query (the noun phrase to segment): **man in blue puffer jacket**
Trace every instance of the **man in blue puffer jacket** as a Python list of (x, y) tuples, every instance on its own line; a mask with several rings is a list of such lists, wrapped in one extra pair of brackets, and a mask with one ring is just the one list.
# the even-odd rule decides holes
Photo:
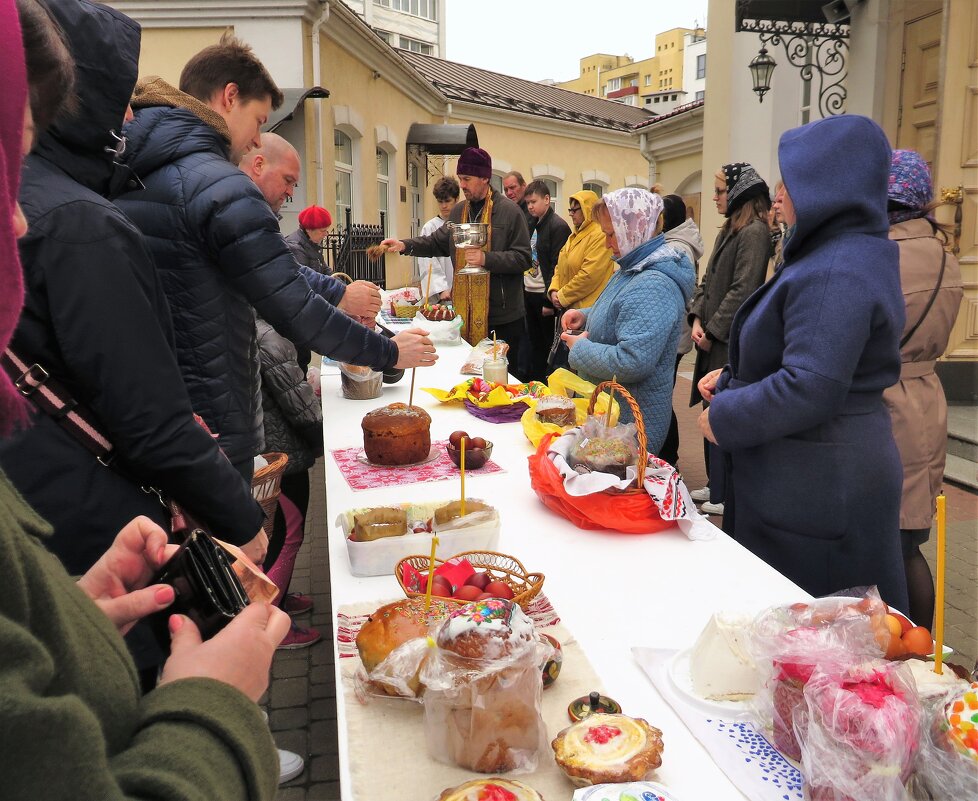
[(180, 366), (195, 409), (218, 435), (221, 448), (245, 476), (251, 476), (253, 458), (263, 447), (259, 373), (255, 335), (255, 310), (291, 341), (342, 361), (378, 369), (431, 365), (437, 357), (430, 341), (419, 328), (404, 332), (391, 340), (364, 327), (342, 311), (362, 317), (377, 309), (375, 304), (332, 305), (309, 288), (279, 231), (277, 220), (254, 182), (234, 166), (246, 152), (260, 144), (259, 132), (273, 106), (281, 104), (282, 95), (252, 50), (230, 36), (195, 55), (182, 71), (179, 90), (154, 77), (137, 85), (133, 100), (135, 119), (126, 127), (128, 165), (146, 184), (140, 192), (135, 185), (116, 202), (145, 234), (171, 306)]

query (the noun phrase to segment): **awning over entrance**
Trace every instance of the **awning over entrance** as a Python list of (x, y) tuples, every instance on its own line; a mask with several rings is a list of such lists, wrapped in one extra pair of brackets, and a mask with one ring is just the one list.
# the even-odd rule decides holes
[(478, 137), (474, 124), (421, 124), (415, 123), (410, 126), (407, 137), (407, 145), (416, 147), (430, 155), (460, 155), (467, 147), (478, 147)]
[(798, 23), (819, 25), (847, 23), (849, 19), (849, 11), (862, 0), (737, 0), (735, 26), (736, 31), (753, 29), (743, 24), (745, 20), (763, 21), (771, 23)]
[(263, 132), (273, 132), (282, 124), (292, 119), (297, 110), (301, 108), (306, 99), (324, 99), (330, 96), (329, 90), (316, 86), (311, 88), (288, 88), (282, 89), (284, 100), (280, 108), (272, 112), (267, 123), (262, 128)]

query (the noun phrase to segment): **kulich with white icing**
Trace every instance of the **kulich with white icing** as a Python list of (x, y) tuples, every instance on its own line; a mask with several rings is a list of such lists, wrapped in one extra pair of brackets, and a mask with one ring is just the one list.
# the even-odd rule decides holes
[(529, 786), (517, 781), (495, 777), (493, 778), (470, 781), (456, 787), (444, 790), (437, 801), (543, 801), (542, 796)]
[(534, 640), (534, 624), (518, 605), (509, 600), (493, 598), (469, 603), (454, 611), (438, 631), (437, 644), (445, 650), (469, 659), (492, 660), (501, 658), (522, 650)]
[(745, 616), (719, 612), (714, 614), (692, 648), (689, 661), (693, 691), (702, 698), (714, 700), (743, 700), (751, 698), (760, 688), (760, 676), (747, 650), (748, 631), (751, 619)]
[(661, 755), (663, 750), (662, 733), (643, 719), (617, 714), (595, 713), (563, 730), (552, 742), (556, 761), (572, 781), (579, 786), (594, 784), (640, 781), (661, 765)]

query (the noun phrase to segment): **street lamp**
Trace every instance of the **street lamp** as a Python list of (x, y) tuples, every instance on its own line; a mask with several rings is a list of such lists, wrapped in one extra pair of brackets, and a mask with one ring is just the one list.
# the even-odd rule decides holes
[(753, 58), (749, 64), (749, 69), (752, 75), (753, 91), (759, 96), (759, 102), (763, 102), (763, 97), (770, 89), (770, 80), (777, 63), (768, 53), (763, 44), (758, 54)]

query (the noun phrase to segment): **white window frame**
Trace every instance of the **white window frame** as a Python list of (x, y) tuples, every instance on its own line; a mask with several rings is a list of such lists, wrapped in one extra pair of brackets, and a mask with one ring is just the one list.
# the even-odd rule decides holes
[[(334, 127), (334, 168), (336, 175), (336, 188), (339, 189), (339, 174), (349, 175), (350, 196), (348, 204), (342, 203), (337, 190), (335, 198), (337, 222), (341, 228), (346, 228), (347, 218), (346, 214), (341, 213), (341, 209), (349, 208), (349, 224), (355, 224), (357, 213), (357, 184), (356, 177), (357, 173), (356, 166), (358, 151), (357, 143), (358, 137), (352, 135), (341, 127)], [(337, 142), (337, 134), (346, 137), (350, 143), (351, 162), (343, 162), (338, 159), (336, 154)]]
[[(395, 230), (393, 216), (393, 210), (396, 206), (392, 193), (392, 186), (391, 175), (395, 160), (394, 154), (378, 144), (375, 150), (378, 164), (377, 175), (378, 223), (382, 225), (385, 238), (392, 236)], [(387, 170), (385, 174), (381, 172), (379, 163), (381, 154), (385, 155), (387, 162)], [(380, 202), (383, 197), (386, 208), (380, 208)], [(382, 217), (381, 212), (386, 212)]]

